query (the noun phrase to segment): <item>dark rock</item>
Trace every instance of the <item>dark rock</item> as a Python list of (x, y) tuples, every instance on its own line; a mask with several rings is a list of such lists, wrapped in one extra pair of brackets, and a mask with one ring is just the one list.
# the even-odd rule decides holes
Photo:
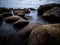
[(21, 19), (13, 23), (13, 26), (17, 28), (23, 28), (25, 26), (30, 22), (22, 18)]
[(41, 15), (46, 11), (54, 7), (60, 7), (60, 4), (56, 4), (52, 3), (53, 4), (48, 4), (42, 5), (37, 9), (38, 11), (38, 15), (40, 15), (41, 13)]
[(14, 9), (14, 14), (21, 13), (26, 13), (24, 14), (29, 13), (30, 13), (29, 9), (23, 8), (25, 9)]
[(32, 8), (27, 8), (34, 11), (36, 11), (36, 9)]
[(2, 17), (5, 17), (12, 16), (11, 12), (6, 12), (2, 14)]
[(45, 12), (43, 12), (45, 13), (41, 16), (49, 22), (54, 23), (60, 23), (60, 7), (53, 7), (53, 8)]
[(28, 13), (26, 14), (30, 13), (29, 9), (25, 8), (24, 9), (20, 9), (22, 10), (26, 13)]
[(21, 17), (25, 17), (25, 13), (18, 13), (17, 15)]
[(13, 23), (20, 19), (22, 17), (16, 16), (8, 16), (10, 17), (6, 17), (5, 20), (6, 23)]
[(60, 24), (50, 24), (46, 25), (43, 25), (36, 28), (32, 31), (29, 37), (28, 45), (60, 45)]
[(4, 8), (0, 8), (0, 12), (11, 12), (10, 9)]
[[(22, 45), (27, 45), (28, 42), (28, 37), (29, 37), (29, 35), (33, 29), (42, 24), (36, 23), (36, 22), (29, 23), (28, 25), (26, 25), (24, 28), (18, 30), (18, 34), (19, 34), (21, 40), (20, 39)], [(24, 42), (22, 43), (22, 42)], [(23, 40), (23, 41), (22, 41)]]

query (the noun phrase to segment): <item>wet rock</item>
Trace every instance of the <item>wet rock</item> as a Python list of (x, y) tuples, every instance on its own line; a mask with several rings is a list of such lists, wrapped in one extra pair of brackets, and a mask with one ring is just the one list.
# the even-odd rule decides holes
[(25, 14), (25, 12), (21, 10), (14, 10), (14, 14), (17, 15), (19, 13)]
[(60, 7), (53, 7), (53, 8), (45, 12), (43, 12), (45, 13), (41, 16), (49, 22), (54, 23), (60, 23)]
[(46, 25), (43, 25), (36, 28), (32, 31), (29, 37), (28, 45), (60, 45), (60, 24), (50, 24)]
[(26, 14), (30, 13), (29, 9), (25, 8), (24, 9), (20, 9), (23, 10)]
[(37, 9), (38, 11), (38, 15), (41, 15), (46, 11), (54, 7), (60, 7), (60, 4), (59, 4), (51, 3), (53, 4), (48, 4), (42, 5)]
[(25, 13), (18, 13), (17, 15), (21, 17), (25, 17)]
[(8, 16), (10, 17), (6, 17), (5, 20), (6, 23), (13, 23), (20, 19), (22, 17), (16, 16)]
[(11, 12), (6, 12), (2, 14), (2, 17), (5, 17), (12, 16)]
[(22, 18), (21, 19), (13, 23), (13, 26), (17, 28), (23, 28), (25, 26), (30, 22)]
[(36, 9), (32, 8), (27, 8), (34, 11), (36, 11)]
[[(18, 30), (18, 34), (19, 34), (21, 40), (20, 39), (22, 45), (27, 45), (28, 42), (28, 37), (29, 37), (29, 35), (33, 29), (42, 24), (36, 23), (36, 22), (29, 23), (28, 25), (26, 25), (24, 28)], [(24, 42), (22, 43), (22, 42)], [(23, 41), (22, 41), (23, 40)]]
[(23, 8), (25, 9), (16, 9), (14, 10), (14, 14), (21, 13), (25, 13), (26, 14), (30, 13), (29, 9)]
[(0, 11), (3, 12), (11, 12), (10, 9), (6, 8), (0, 8)]

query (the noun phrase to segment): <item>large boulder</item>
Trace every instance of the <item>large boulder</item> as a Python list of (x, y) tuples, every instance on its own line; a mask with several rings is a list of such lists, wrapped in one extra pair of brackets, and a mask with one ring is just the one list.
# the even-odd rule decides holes
[(60, 45), (60, 24), (50, 24), (46, 25), (43, 25), (36, 28), (32, 31), (29, 37), (28, 45)]
[(17, 16), (8, 16), (10, 17), (6, 17), (5, 20), (6, 23), (13, 23), (19, 20), (21, 17)]
[[(33, 29), (42, 24), (40, 24), (36, 22), (32, 22), (25, 26), (24, 28), (18, 30), (18, 33), (21, 40), (20, 40), (21, 41), (21, 45), (27, 45), (28, 42), (29, 35)], [(23, 41), (22, 41), (23, 40)], [(23, 42), (23, 43), (22, 42)]]
[(42, 5), (37, 9), (38, 13), (38, 15), (41, 15), (46, 11), (54, 7), (60, 7), (60, 4), (59, 4), (51, 3), (53, 4), (48, 4)]
[(41, 16), (49, 22), (54, 23), (60, 23), (60, 7), (53, 7), (53, 8), (45, 12), (43, 12), (45, 13)]
[(17, 21), (13, 23), (13, 26), (17, 28), (22, 28), (28, 24), (29, 22), (29, 21), (22, 18)]
[(12, 16), (11, 12), (6, 12), (2, 14), (2, 17), (5, 17)]

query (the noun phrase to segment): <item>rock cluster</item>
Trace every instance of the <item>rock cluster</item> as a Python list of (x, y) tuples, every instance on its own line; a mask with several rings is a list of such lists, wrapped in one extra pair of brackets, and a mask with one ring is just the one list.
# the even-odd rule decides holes
[(60, 4), (45, 4), (47, 5), (43, 5), (38, 8), (38, 12), (39, 16), (41, 16), (47, 21), (50, 23), (60, 23)]

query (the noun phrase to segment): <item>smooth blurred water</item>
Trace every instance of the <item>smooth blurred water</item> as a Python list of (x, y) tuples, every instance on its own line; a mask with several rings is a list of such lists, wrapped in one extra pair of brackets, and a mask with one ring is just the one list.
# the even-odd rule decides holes
[[(47, 4), (50, 3), (60, 3), (60, 0), (0, 0), (0, 7), (13, 8), (36, 8), (36, 9), (41, 5)], [(47, 22), (40, 16), (39, 18), (37, 15), (37, 11), (31, 11), (30, 15), (29, 13), (28, 15), (32, 17), (32, 18), (29, 19), (30, 22), (38, 22), (42, 24), (47, 24)], [(6, 24), (4, 21), (2, 26), (4, 29), (13, 30), (14, 30), (12, 26), (13, 25)], [(10, 12), (14, 13), (12, 11)], [(14, 15), (15, 14), (13, 14), (13, 15)]]
[(33, 8), (37, 8), (41, 5), (49, 3), (60, 3), (60, 0), (0, 0), (0, 7), (4, 7), (11, 8), (27, 8), (32, 7)]

